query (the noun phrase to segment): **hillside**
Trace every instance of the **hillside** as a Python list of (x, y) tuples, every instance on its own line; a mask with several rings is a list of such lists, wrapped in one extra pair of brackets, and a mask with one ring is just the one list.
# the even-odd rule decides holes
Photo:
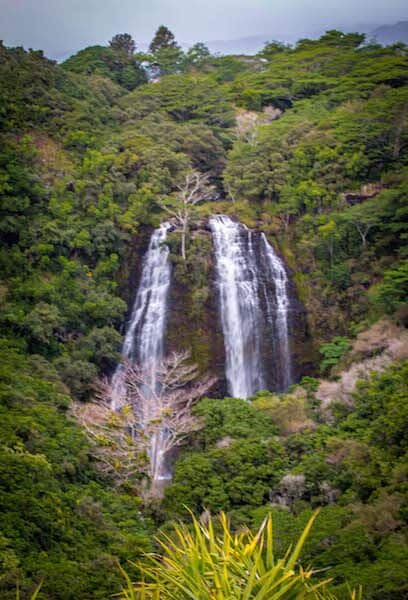
[[(15, 598), (18, 585), (24, 599), (43, 581), (38, 599), (108, 599), (125, 585), (116, 563), (124, 565), (133, 581), (140, 577), (139, 557), (156, 548), (154, 534), (168, 531), (173, 518), (189, 521), (188, 507), (194, 514), (227, 512), (233, 528), (257, 528), (268, 513), (273, 514), (277, 554), (294, 542), (317, 506), (322, 508), (305, 546), (302, 565), (313, 564), (341, 600), (362, 583), (366, 600), (402, 600), (407, 595), (406, 497), (407, 295), (407, 47), (362, 43), (364, 35), (330, 31), (317, 40), (300, 40), (293, 48), (272, 41), (256, 56), (214, 56), (200, 43), (186, 52), (163, 30), (147, 54), (122, 45), (91, 46), (59, 65), (39, 52), (0, 46), (1, 364), (0, 590), (2, 598)], [(114, 411), (106, 403), (106, 380), (136, 357), (123, 343), (134, 321), (133, 338), (141, 337), (136, 298), (145, 280), (148, 300), (157, 287), (168, 285), (151, 316), (151, 328), (160, 325), (164, 338), (156, 356), (187, 350), (187, 367), (178, 365), (180, 379), (173, 384), (188, 389), (179, 410), (188, 413), (187, 425), (165, 456), (166, 480), (159, 489), (152, 485), (150, 440), (174, 426), (168, 405), (152, 431), (138, 412)], [(245, 324), (227, 334), (232, 303), (222, 306), (222, 251), (240, 264), (244, 290), (250, 289), (250, 344), (242, 353), (244, 364), (232, 377), (227, 368)], [(258, 369), (266, 371), (237, 398), (231, 380)], [(217, 248), (215, 214), (224, 216), (218, 224), (230, 242)], [(167, 220), (165, 234), (153, 236)]]

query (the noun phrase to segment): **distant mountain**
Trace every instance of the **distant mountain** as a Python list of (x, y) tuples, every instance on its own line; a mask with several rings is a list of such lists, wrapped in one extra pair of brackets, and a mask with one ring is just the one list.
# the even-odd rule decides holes
[(252, 55), (261, 50), (266, 42), (276, 40), (293, 44), (299, 39), (304, 38), (314, 39), (320, 37), (327, 29), (336, 28), (342, 31), (349, 32), (358, 31), (366, 34), (368, 40), (374, 38), (381, 44), (386, 45), (401, 41), (408, 44), (408, 21), (402, 21), (392, 25), (385, 25), (377, 26), (373, 24), (365, 23), (361, 23), (350, 26), (329, 26), (313, 32), (309, 31), (292, 33), (288, 32), (263, 34), (229, 40), (214, 40), (205, 42), (212, 53), (218, 53), (223, 55), (232, 54), (243, 54)]
[(408, 21), (402, 21), (392, 25), (384, 25), (377, 28), (372, 32), (372, 36), (380, 43), (384, 45), (388, 45), (397, 42), (401, 42), (408, 43)]
[(212, 53), (219, 53), (224, 55), (233, 54), (246, 54), (250, 55), (255, 54), (263, 47), (266, 42), (272, 39), (270, 34), (264, 34), (229, 40), (215, 40), (206, 42), (206, 44)]
[(252, 55), (260, 51), (267, 42), (275, 40), (293, 44), (299, 39), (305, 37), (316, 38), (323, 34), (324, 30), (311, 32), (297, 33), (284, 32), (280, 33), (267, 33), (229, 40), (213, 40), (205, 42), (212, 53), (218, 53), (223, 55), (234, 54), (243, 54)]
[[(386, 45), (401, 41), (408, 44), (408, 21), (401, 21), (391, 25), (380, 25), (372, 22), (356, 23), (350, 26), (341, 24), (331, 25), (321, 29), (312, 31), (285, 31), (264, 33), (241, 38), (220, 40), (212, 40), (204, 42), (208, 47), (212, 53), (217, 53), (222, 55), (239, 54), (254, 55), (262, 49), (266, 42), (276, 40), (286, 43), (295, 44), (300, 38), (317, 39), (328, 29), (338, 29), (345, 32), (352, 32), (357, 31), (366, 34), (367, 40), (375, 38), (381, 44)], [(138, 49), (144, 52), (148, 52), (149, 42), (138, 42)], [(54, 57), (60, 62), (68, 58), (73, 52), (66, 52)], [(180, 41), (181, 46), (185, 50), (192, 46), (194, 42)]]

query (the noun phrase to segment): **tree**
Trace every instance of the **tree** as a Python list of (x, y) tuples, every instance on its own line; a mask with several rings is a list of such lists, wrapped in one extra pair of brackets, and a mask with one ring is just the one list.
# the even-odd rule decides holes
[(330, 218), (327, 222), (323, 224), (318, 227), (318, 235), (324, 244), (328, 251), (330, 259), (330, 265), (333, 266), (334, 252), (335, 244), (340, 238), (340, 233), (338, 227), (338, 225), (334, 219)]
[(378, 222), (378, 216), (374, 215), (365, 215), (362, 213), (358, 213), (353, 215), (355, 217), (350, 220), (356, 228), (361, 238), (362, 242), (362, 246), (365, 247), (367, 242), (367, 236), (369, 232)]
[(181, 70), (182, 64), (183, 53), (181, 49), (177, 47), (165, 47), (156, 51), (150, 60), (150, 62), (154, 76), (158, 77), (177, 73)]
[(166, 212), (176, 219), (177, 224), (181, 231), (181, 254), (183, 259), (186, 260), (186, 238), (189, 224), (195, 207), (199, 202), (210, 199), (214, 193), (214, 186), (209, 185), (209, 174), (205, 175), (193, 170), (186, 175), (184, 183), (178, 187), (178, 191), (172, 196), (164, 198), (159, 204)]
[(404, 260), (396, 266), (385, 271), (383, 281), (372, 290), (374, 303), (386, 313), (390, 314), (405, 306), (408, 290), (408, 260)]
[(187, 52), (185, 56), (185, 61), (186, 67), (194, 67), (199, 68), (212, 56), (207, 46), (203, 43), (200, 42), (193, 45)]
[(379, 209), (381, 208), (376, 200), (354, 205), (341, 216), (349, 223), (355, 227), (361, 239), (362, 247), (365, 248), (367, 244), (367, 237), (371, 229), (379, 225), (381, 218)]
[[(200, 427), (200, 422), (191, 412), (192, 405), (214, 385), (216, 377), (204, 376), (199, 379), (197, 366), (188, 362), (190, 352), (173, 353), (156, 366), (153, 375), (150, 366), (144, 367), (128, 362), (123, 365), (120, 385), (113, 385), (105, 379), (99, 382), (97, 394), (95, 400), (85, 405), (76, 404), (74, 411), (79, 421), (96, 444), (95, 455), (103, 471), (112, 475), (120, 485), (146, 472), (153, 486), (161, 479), (169, 477), (166, 465), (167, 456), (173, 448), (179, 445), (191, 432)], [(113, 409), (120, 404), (120, 409)]]
[(127, 33), (117, 34), (110, 40), (109, 44), (112, 49), (123, 52), (132, 57), (136, 49), (136, 44), (131, 35)]
[(336, 47), (341, 48), (356, 48), (364, 42), (365, 38), (365, 34), (355, 32), (353, 33), (344, 33), (340, 31), (336, 30), (327, 30), (324, 35), (319, 38), (318, 42), (327, 44), (327, 45)]
[(58, 309), (55, 305), (42, 302), (38, 302), (28, 314), (26, 318), (25, 326), (27, 333), (27, 338), (32, 341), (33, 345), (55, 346), (55, 341), (64, 339), (64, 325), (63, 318)]
[(179, 46), (176, 41), (173, 33), (165, 26), (161, 25), (157, 30), (151, 43), (150, 42), (149, 51), (153, 54), (160, 50), (171, 48), (175, 49), (179, 49)]
[(150, 60), (154, 74), (157, 76), (169, 75), (179, 71), (182, 65), (183, 52), (176, 41), (173, 33), (166, 27), (163, 25), (158, 28), (148, 50), (153, 55)]
[(350, 350), (351, 346), (350, 340), (343, 336), (335, 336), (331, 341), (321, 345), (319, 349), (320, 354), (323, 356), (323, 360), (320, 366), (320, 370), (322, 373), (327, 372), (334, 366), (337, 365), (340, 360), (344, 355), (344, 354)]
[(266, 42), (263, 49), (259, 53), (258, 51), (258, 56), (267, 60), (271, 60), (274, 56), (283, 52), (289, 51), (291, 49), (289, 45), (279, 41), (273, 40), (275, 41)]
[[(67, 59), (62, 65), (64, 70), (78, 73), (91, 74), (95, 73), (102, 76), (110, 79), (129, 90), (133, 90), (138, 86), (147, 82), (146, 74), (137, 57), (133, 53), (130, 48), (127, 50), (119, 45), (113, 45), (113, 39), (110, 46), (111, 47), (97, 46), (88, 47)], [(74, 135), (78, 132), (73, 131)]]
[(274, 205), (273, 210), (274, 214), (277, 214), (283, 226), (285, 231), (287, 231), (292, 220), (296, 218), (299, 214), (299, 206), (298, 199), (292, 195), (292, 188), (289, 186), (283, 186), (279, 201)]

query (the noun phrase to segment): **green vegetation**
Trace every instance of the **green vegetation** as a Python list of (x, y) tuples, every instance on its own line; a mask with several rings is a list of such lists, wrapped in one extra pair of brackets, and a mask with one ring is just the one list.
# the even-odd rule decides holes
[[(124, 590), (122, 597), (131, 600), (139, 598), (178, 599), (199, 598), (203, 600), (217, 598), (221, 600), (232, 598), (267, 598), (271, 600), (297, 600), (304, 599), (325, 600), (336, 599), (324, 583), (315, 583), (312, 569), (303, 569), (297, 565), (298, 558), (316, 515), (310, 519), (293, 550), (289, 549), (282, 558), (277, 559), (273, 552), (273, 528), (271, 515), (265, 519), (256, 534), (245, 532), (237, 534), (231, 531), (225, 513), (221, 513), (219, 524), (213, 522), (211, 516), (207, 516), (207, 522), (203, 525), (193, 517), (193, 533), (182, 524), (176, 526), (172, 537), (166, 536), (158, 541), (164, 557), (150, 558), (150, 566), (142, 566), (144, 576), (149, 578), (150, 582), (143, 581), (139, 584), (133, 585), (128, 577), (128, 589)], [(357, 599), (355, 591), (350, 598)]]
[(129, 90), (132, 90), (147, 81), (146, 73), (136, 58), (126, 53), (114, 46), (108, 47), (96, 46), (92, 46), (81, 51), (64, 62), (63, 68), (74, 73), (99, 75), (110, 79), (119, 85)]
[(403, 309), (405, 305), (408, 292), (408, 261), (404, 260), (395, 268), (388, 269), (384, 272), (383, 281), (377, 287), (374, 293), (375, 303), (378, 305), (379, 309), (387, 314), (392, 314), (400, 309)]
[(330, 371), (333, 366), (337, 365), (340, 360), (343, 356), (351, 347), (350, 341), (348, 338), (340, 336), (336, 336), (329, 342), (320, 346), (320, 352), (323, 357), (323, 360), (320, 365), (320, 369), (322, 373)]
[[(257, 57), (212, 56), (201, 42), (184, 53), (168, 29), (160, 27), (148, 54), (141, 54), (128, 34), (115, 35), (109, 46), (88, 47), (58, 66), (38, 52), (0, 46), (0, 317), (1, 411), (0, 428), (0, 597), (30, 597), (42, 580), (38, 600), (104, 599), (121, 590), (122, 580), (116, 561), (124, 565), (132, 581), (140, 580), (139, 566), (126, 566), (154, 548), (153, 530), (170, 531), (173, 517), (191, 522), (186, 506), (195, 513), (226, 511), (234, 533), (242, 527), (257, 529), (270, 512), (274, 520), (274, 552), (281, 557), (300, 535), (317, 507), (322, 509), (303, 547), (302, 564), (317, 570), (315, 582), (332, 578), (331, 593), (343, 600), (362, 583), (366, 600), (402, 600), (407, 596), (406, 506), (406, 408), (407, 364), (401, 361), (362, 383), (347, 404), (339, 398), (327, 409), (316, 396), (319, 373), (341, 364), (355, 333), (385, 314), (401, 324), (406, 323), (407, 121), (407, 48), (364, 43), (361, 35), (329, 31), (318, 40), (302, 40), (293, 48), (271, 41)], [(92, 448), (72, 415), (71, 401), (86, 402), (92, 394), (96, 377), (110, 374), (119, 357), (124, 318), (151, 229), (168, 216), (162, 207), (175, 199), (190, 173), (199, 172), (213, 192), (195, 208), (185, 229), (186, 260), (181, 259), (179, 230), (169, 238), (174, 271), (174, 314), (169, 325), (169, 346), (190, 349), (201, 370), (220, 369), (213, 345), (216, 319), (211, 286), (212, 256), (205, 220), (211, 213), (226, 212), (273, 237), (292, 270), (299, 297), (305, 305), (315, 354), (299, 358), (310, 364), (301, 386), (279, 396), (265, 390), (248, 403), (237, 399), (204, 399), (193, 409), (204, 427), (192, 434), (174, 461), (174, 478), (162, 501), (148, 502), (141, 485), (116, 486), (96, 469)], [(148, 562), (153, 581), (163, 586), (176, 571), (167, 573)], [(267, 559), (255, 544), (252, 565)], [(237, 553), (253, 537), (238, 534)], [(195, 547), (188, 524), (178, 532)], [(290, 580), (295, 587), (302, 582), (298, 566)], [(215, 569), (220, 569), (218, 540)]]
[(332, 587), (341, 598), (347, 597), (347, 581), (353, 588), (362, 583), (366, 599), (403, 598), (407, 590), (403, 574), (408, 565), (408, 555), (404, 546), (408, 529), (405, 524), (407, 443), (406, 435), (407, 409), (405, 401), (408, 376), (408, 363), (397, 366), (361, 385), (355, 393), (353, 405), (346, 408), (343, 403), (334, 407), (335, 421), (331, 424), (323, 423), (312, 393), (302, 396), (297, 393), (282, 398), (261, 393), (249, 404), (236, 399), (204, 400), (196, 407), (197, 414), (205, 418), (205, 427), (193, 435), (190, 444), (176, 464), (173, 482), (166, 491), (163, 507), (165, 517), (189, 518), (183, 505), (191, 507), (197, 515), (207, 508), (214, 513), (225, 507), (235, 526), (257, 526), (269, 511), (273, 514), (276, 552), (281, 555), (301, 532), (315, 507), (323, 507), (303, 551), (303, 562), (323, 570), (324, 576), (333, 578)]
[(120, 577), (115, 567), (117, 560), (125, 561), (150, 546), (146, 523), (140, 519), (140, 501), (129, 491), (123, 490), (119, 493), (111, 489), (108, 482), (103, 480), (93, 466), (88, 443), (83, 433), (69, 415), (70, 399), (53, 366), (39, 355), (24, 356), (18, 348), (3, 343), (1, 350), (1, 379), (0, 436), (1, 440), (0, 499), (1, 508), (0, 517), (0, 586), (2, 598), (15, 598), (15, 589), (18, 584), (23, 598), (42, 580), (40, 598), (105, 598), (120, 587)]

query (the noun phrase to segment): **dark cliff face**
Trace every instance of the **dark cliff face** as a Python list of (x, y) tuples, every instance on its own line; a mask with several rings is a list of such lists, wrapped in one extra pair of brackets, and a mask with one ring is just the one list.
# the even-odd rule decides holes
[(133, 239), (127, 255), (125, 259), (122, 263), (118, 277), (120, 295), (127, 304), (128, 308), (122, 328), (122, 333), (124, 332), (127, 323), (130, 316), (140, 280), (143, 264), (143, 258), (148, 247), (153, 228), (151, 227), (145, 227), (140, 229), (140, 233)]
[(192, 232), (187, 254), (187, 261), (183, 261), (178, 253), (178, 237), (175, 233), (170, 240), (170, 244), (172, 252), (171, 257), (173, 264), (172, 282), (169, 301), (169, 309), (166, 340), (167, 350), (191, 349), (193, 361), (198, 364), (201, 373), (210, 372), (218, 377), (218, 384), (211, 390), (211, 395), (215, 397), (224, 397), (227, 393), (224, 370), (225, 360), (224, 342), (218, 312), (218, 305), (211, 235), (209, 231), (203, 228)]
[(306, 310), (303, 304), (298, 297), (296, 288), (291, 277), (291, 272), (288, 270), (289, 282), (289, 292), (291, 299), (292, 307), (290, 315), (289, 324), (290, 345), (292, 356), (294, 381), (299, 382), (302, 377), (306, 375), (315, 375), (315, 361), (316, 351), (312, 337), (309, 329)]

